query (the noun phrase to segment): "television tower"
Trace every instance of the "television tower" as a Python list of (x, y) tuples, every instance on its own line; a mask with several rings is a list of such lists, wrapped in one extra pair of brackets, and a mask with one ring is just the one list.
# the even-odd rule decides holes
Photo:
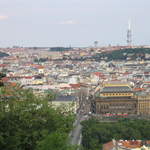
[(129, 20), (128, 24), (127, 37), (127, 44), (128, 46), (132, 46), (132, 33), (131, 26), (131, 22)]
[(98, 41), (94, 41), (94, 45), (96, 49), (98, 45)]

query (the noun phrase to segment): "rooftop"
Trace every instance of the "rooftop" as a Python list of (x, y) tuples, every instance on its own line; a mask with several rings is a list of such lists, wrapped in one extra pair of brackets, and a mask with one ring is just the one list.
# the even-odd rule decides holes
[(132, 92), (132, 89), (130, 87), (126, 86), (118, 86), (110, 87), (112, 86), (108, 87), (104, 87), (101, 92), (102, 93), (113, 93), (111, 92), (116, 93), (121, 93), (124, 92), (122, 93), (127, 92)]
[(66, 95), (68, 96), (62, 95), (58, 96), (57, 96), (55, 100), (56, 101), (61, 101), (59, 102), (64, 101), (74, 101), (78, 98), (76, 96)]
[(133, 149), (131, 150), (136, 149), (142, 149), (142, 147), (149, 147), (150, 145), (150, 141), (135, 140), (121, 140), (117, 141), (113, 140), (114, 141), (111, 141), (107, 143), (103, 144), (103, 150), (111, 150), (116, 147), (116, 144), (118, 148), (119, 147), (123, 149), (127, 149), (129, 150)]

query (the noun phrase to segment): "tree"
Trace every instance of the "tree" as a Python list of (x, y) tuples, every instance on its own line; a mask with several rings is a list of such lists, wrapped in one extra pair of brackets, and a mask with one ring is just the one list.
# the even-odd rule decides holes
[(37, 150), (72, 150), (70, 149), (74, 150), (72, 149), (76, 150), (71, 146), (64, 143), (67, 143), (67, 134), (66, 134), (56, 131), (49, 135), (44, 139), (40, 142), (39, 143), (37, 146)]
[(83, 127), (82, 132), (83, 137), (82, 141), (83, 149), (86, 150), (96, 150), (101, 148), (103, 144), (108, 142), (112, 140), (112, 139), (121, 140), (119, 139), (130, 140), (145, 140), (149, 139), (150, 128), (149, 123), (150, 125), (150, 121), (148, 120), (129, 120), (131, 119), (120, 120), (117, 122), (112, 123), (106, 122), (99, 122), (99, 121), (94, 119), (90, 119), (90, 120), (82, 122)]
[(57, 93), (53, 91), (49, 90), (48, 89), (45, 93), (45, 99), (48, 101), (55, 100), (56, 98)]
[(50, 143), (53, 147), (55, 149), (54, 147), (57, 146), (56, 140), (61, 138), (63, 139), (59, 142), (59, 146), (62, 147), (67, 145), (67, 136), (72, 128), (72, 126), (74, 119), (71, 114), (63, 115), (62, 114), (59, 110), (56, 110), (48, 106), (48, 101), (43, 98), (36, 97), (33, 93), (32, 90), (26, 90), (22, 89), (18, 86), (16, 87), (3, 87), (0, 92), (1, 92), (0, 99), (0, 145), (1, 149), (10, 150), (33, 150), (37, 149), (37, 145), (41, 145), (41, 149), (43, 148), (42, 143), (46, 143), (50, 138), (52, 142)]

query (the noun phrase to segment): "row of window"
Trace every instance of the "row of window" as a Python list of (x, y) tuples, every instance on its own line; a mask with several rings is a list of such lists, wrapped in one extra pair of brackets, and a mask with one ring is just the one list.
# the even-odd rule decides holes
[(99, 109), (106, 109), (119, 108), (129, 108), (129, 109), (137, 107), (136, 106), (136, 104), (124, 103), (117, 103), (119, 104), (115, 103), (113, 104), (106, 104), (98, 105)]
[(111, 94), (103, 94), (103, 96), (131, 96), (131, 94), (129, 93), (115, 93)]
[(139, 105), (139, 108), (147, 109), (150, 108), (146, 106), (148, 105)]

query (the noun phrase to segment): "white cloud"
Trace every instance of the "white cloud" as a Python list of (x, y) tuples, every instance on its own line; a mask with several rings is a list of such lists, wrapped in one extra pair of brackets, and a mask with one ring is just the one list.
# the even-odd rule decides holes
[(58, 24), (67, 25), (73, 25), (79, 23), (77, 21), (73, 20), (66, 20), (61, 22)]
[(3, 20), (9, 19), (8, 18), (8, 16), (4, 15), (0, 15), (0, 21)]

